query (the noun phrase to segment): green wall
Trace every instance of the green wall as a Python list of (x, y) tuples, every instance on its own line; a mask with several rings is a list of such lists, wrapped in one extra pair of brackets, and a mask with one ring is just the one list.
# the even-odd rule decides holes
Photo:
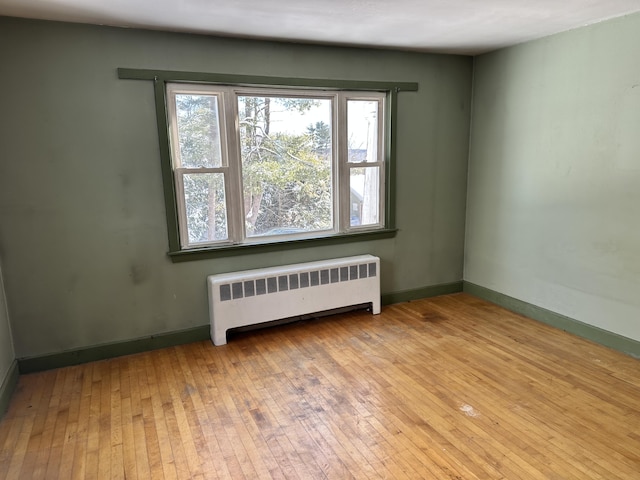
[[(0, 406), (2, 402), (1, 395), (2, 387), (7, 379), (15, 359), (15, 355), (13, 345), (11, 332), (7, 310), (3, 279), (2, 269), (0, 266)], [(2, 409), (0, 407), (0, 417), (2, 413)]]
[(470, 152), (464, 280), (580, 321), (640, 341), (640, 14), (635, 14), (477, 57), (474, 66), (474, 95)]
[[(389, 294), (462, 280), (472, 60), (467, 57), (272, 43), (115, 28), (0, 18), (0, 103), (3, 113), (0, 117), (0, 251), (16, 355), (22, 358), (187, 329), (208, 323), (205, 281), (207, 274), (364, 253), (382, 257), (382, 292)], [(199, 71), (240, 74), (360, 80), (419, 82), (419, 91), (399, 94), (397, 153), (397, 237), (389, 239), (301, 249), (281, 253), (257, 254), (173, 264), (167, 256), (167, 237), (152, 86), (149, 82), (117, 80), (117, 67)]]

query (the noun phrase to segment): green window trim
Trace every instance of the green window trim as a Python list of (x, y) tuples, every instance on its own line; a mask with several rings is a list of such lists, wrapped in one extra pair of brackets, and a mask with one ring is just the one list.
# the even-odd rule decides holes
[(234, 245), (214, 246), (186, 249), (168, 253), (174, 263), (207, 258), (215, 258), (239, 255), (250, 253), (264, 253), (288, 250), (313, 246), (314, 247), (388, 238), (392, 238), (397, 234), (397, 229), (388, 229), (384, 228), (345, 234), (335, 234), (324, 236), (259, 243), (251, 243)]
[[(168, 254), (173, 262), (288, 249), (393, 237), (397, 231), (395, 225), (395, 174), (396, 146), (397, 94), (402, 91), (418, 91), (418, 84), (411, 82), (386, 82), (276, 77), (142, 69), (117, 68), (118, 79), (153, 81), (154, 85), (156, 115), (167, 223), (169, 248)], [(180, 243), (176, 189), (173, 175), (169, 139), (168, 113), (166, 97), (166, 84), (177, 82), (249, 86), (290, 87), (315, 89), (365, 91), (377, 91), (386, 92), (385, 133), (385, 173), (386, 177), (385, 192), (385, 211), (384, 228), (366, 231), (276, 242), (218, 246), (209, 246), (201, 248), (182, 249)]]

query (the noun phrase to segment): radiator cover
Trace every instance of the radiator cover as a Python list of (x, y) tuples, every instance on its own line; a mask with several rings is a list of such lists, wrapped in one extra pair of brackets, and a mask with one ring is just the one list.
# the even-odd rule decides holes
[(369, 255), (358, 256), (213, 275), (207, 277), (212, 342), (217, 346), (227, 344), (226, 334), (228, 329), (320, 312), (337, 308), (369, 303), (373, 314), (380, 314), (380, 258)]

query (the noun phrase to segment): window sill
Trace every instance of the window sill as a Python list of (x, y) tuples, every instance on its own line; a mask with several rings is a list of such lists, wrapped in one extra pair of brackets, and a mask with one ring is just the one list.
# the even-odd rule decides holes
[(173, 263), (181, 262), (249, 254), (289, 250), (289, 249), (341, 244), (362, 241), (392, 238), (396, 235), (398, 229), (378, 229), (353, 233), (332, 235), (328, 236), (289, 240), (278, 242), (244, 244), (240, 245), (210, 246), (201, 248), (197, 248), (167, 252)]

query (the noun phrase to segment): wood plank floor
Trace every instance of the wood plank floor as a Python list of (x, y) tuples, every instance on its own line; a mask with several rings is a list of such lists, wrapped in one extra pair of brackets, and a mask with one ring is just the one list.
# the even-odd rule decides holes
[(359, 312), (235, 335), (223, 348), (202, 342), (77, 366), (22, 376), (8, 412), (0, 423), (0, 478), (123, 479), (291, 478), (296, 479), (636, 479), (640, 478), (640, 361), (525, 318), (468, 295), (456, 294), (386, 307), (380, 316)]

